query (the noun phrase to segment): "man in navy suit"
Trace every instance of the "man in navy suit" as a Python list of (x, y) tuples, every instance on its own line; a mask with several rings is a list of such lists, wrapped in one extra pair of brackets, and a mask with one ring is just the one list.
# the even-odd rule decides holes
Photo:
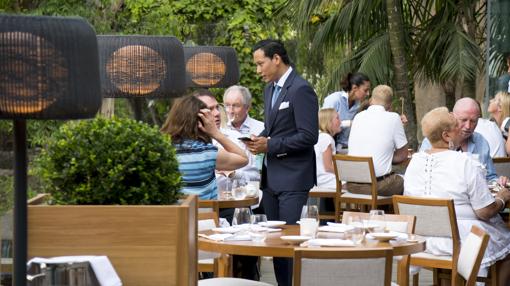
[[(262, 40), (253, 47), (253, 57), (257, 68), (257, 72), (268, 85), (264, 89), (265, 109), (264, 129), (257, 137), (253, 136), (251, 142), (247, 142), (248, 149), (254, 154), (265, 153), (264, 163), (262, 167), (261, 188), (263, 192), (262, 205), (269, 220), (284, 220), (289, 224), (295, 224), (299, 220), (302, 207), (307, 201), (309, 191), (316, 183), (316, 168), (314, 147), (318, 139), (318, 102), (316, 94), (312, 88), (291, 66), (289, 58), (283, 44), (279, 41), (273, 40)], [(276, 277), (279, 285), (292, 285), (292, 260), (284, 258), (274, 258), (274, 265)]]

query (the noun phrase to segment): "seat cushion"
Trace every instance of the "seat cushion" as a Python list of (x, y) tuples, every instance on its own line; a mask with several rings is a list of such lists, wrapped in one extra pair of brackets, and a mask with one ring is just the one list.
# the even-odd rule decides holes
[(198, 281), (198, 285), (201, 286), (271, 286), (273, 285), (267, 283), (256, 281), (244, 279), (236, 278), (223, 277), (219, 278), (215, 278), (200, 280)]
[[(370, 200), (372, 197), (371, 195), (359, 194), (351, 193), (347, 191), (345, 193), (344, 191), (342, 197), (349, 198), (357, 198), (366, 199)], [(390, 199), (393, 197), (389, 196), (377, 196), (377, 199)]]

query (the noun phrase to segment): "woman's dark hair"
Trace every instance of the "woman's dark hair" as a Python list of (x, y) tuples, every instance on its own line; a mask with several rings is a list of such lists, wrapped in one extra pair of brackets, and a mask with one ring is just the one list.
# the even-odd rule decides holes
[(344, 79), (341, 82), (342, 89), (347, 92), (351, 90), (353, 85), (360, 86), (364, 84), (366, 82), (370, 82), (369, 78), (365, 74), (357, 72), (355, 73), (348, 73)]
[(252, 51), (253, 52), (254, 52), (260, 49), (263, 51), (265, 56), (272, 59), (275, 54), (278, 54), (282, 60), (286, 65), (290, 65), (290, 59), (285, 48), (283, 43), (281, 41), (277, 40), (270, 39), (266, 39), (258, 42), (253, 46)]
[(198, 114), (201, 109), (207, 108), (206, 104), (196, 97), (192, 95), (189, 95), (182, 97), (175, 100), (165, 122), (160, 130), (162, 133), (166, 133), (170, 135), (173, 143), (181, 143), (184, 139), (198, 140), (209, 143), (211, 142), (210, 136), (200, 130), (198, 126), (199, 119)]

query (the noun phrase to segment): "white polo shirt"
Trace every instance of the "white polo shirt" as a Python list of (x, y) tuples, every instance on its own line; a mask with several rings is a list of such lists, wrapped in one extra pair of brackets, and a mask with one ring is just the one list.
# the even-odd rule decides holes
[(376, 176), (379, 177), (390, 173), (392, 169), (392, 163), (394, 151), (403, 147), (408, 143), (400, 117), (397, 113), (386, 111), (382, 105), (370, 105), (368, 109), (357, 114), (353, 119), (348, 144), (348, 154), (355, 156), (371, 156), (373, 159)]

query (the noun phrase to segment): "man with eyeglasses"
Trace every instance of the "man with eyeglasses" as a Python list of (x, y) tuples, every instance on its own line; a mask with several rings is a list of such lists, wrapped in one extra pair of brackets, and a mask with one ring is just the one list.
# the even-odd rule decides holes
[(205, 89), (199, 89), (195, 91), (194, 91), (192, 95), (196, 97), (206, 104), (207, 108), (211, 110), (211, 112), (214, 117), (216, 126), (220, 129), (221, 121), (221, 117), (220, 106), (217, 101), (215, 97), (209, 90)]
[(258, 136), (264, 129), (264, 123), (250, 117), (248, 113), (251, 107), (252, 96), (249, 90), (243, 86), (235, 85), (228, 88), (224, 93), (223, 102), (228, 119), (226, 126), (223, 133), (230, 139), (238, 144), (242, 148), (246, 150), (250, 162), (244, 167), (235, 171), (229, 177), (242, 178), (251, 181), (260, 181), (260, 173), (259, 168), (257, 165), (257, 157), (248, 151), (245, 144), (238, 140), (243, 137), (249, 137), (252, 135)]

